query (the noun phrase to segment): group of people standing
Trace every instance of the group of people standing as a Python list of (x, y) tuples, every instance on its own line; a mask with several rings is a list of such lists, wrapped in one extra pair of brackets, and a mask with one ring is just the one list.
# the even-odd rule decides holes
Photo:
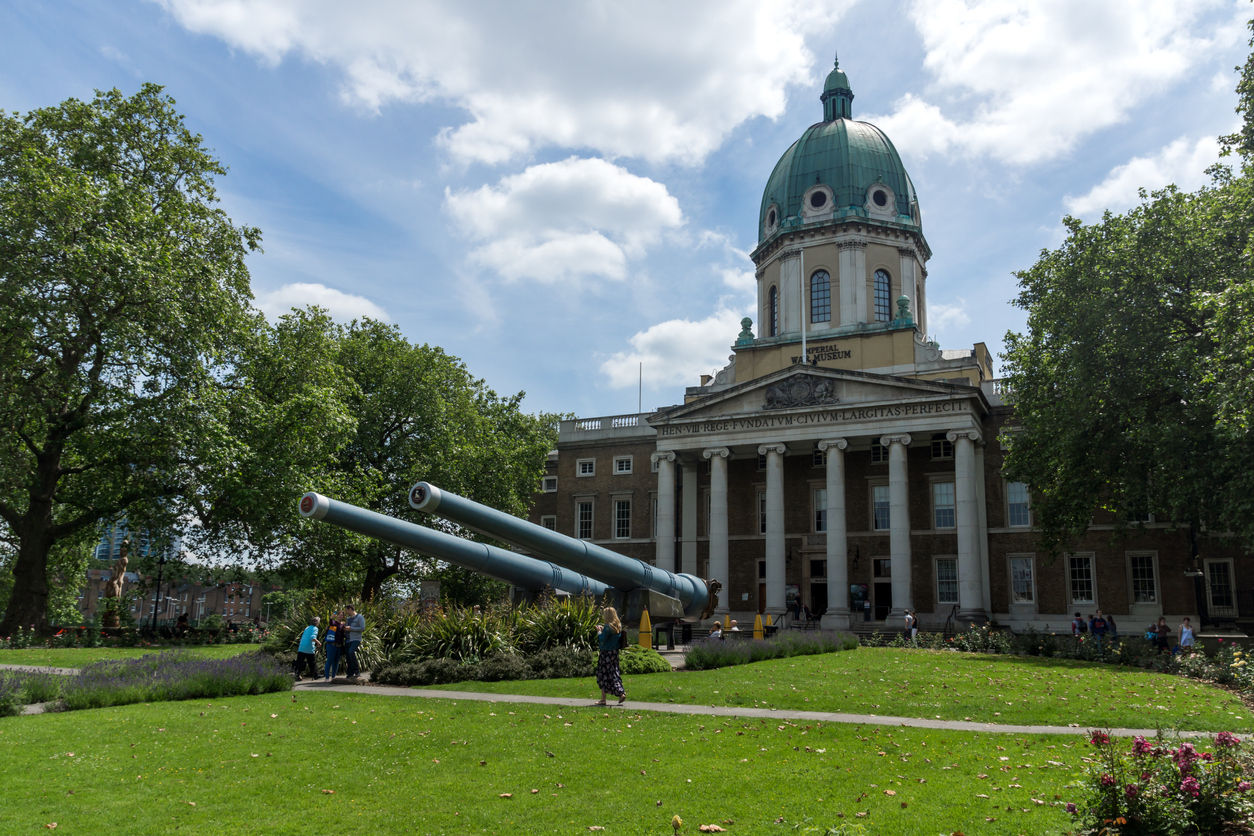
[(345, 660), (346, 676), (351, 680), (360, 676), (357, 654), (365, 627), (365, 617), (356, 611), (354, 605), (346, 605), (342, 611), (337, 611), (332, 614), (325, 632), (319, 637), (321, 619), (317, 616), (311, 617), (299, 640), (297, 655), (293, 670), (297, 680), (301, 679), (302, 670), (307, 668), (309, 679), (319, 679), (315, 662), (317, 647), (325, 647), (325, 660), (322, 678), (328, 682), (337, 674), (341, 658)]
[[(1097, 643), (1100, 650), (1108, 637), (1113, 644), (1119, 641), (1118, 628), (1113, 616), (1105, 616), (1100, 609), (1086, 619), (1078, 611), (1074, 615), (1072, 630), (1073, 636), (1079, 639), (1089, 633)], [(1164, 617), (1160, 617), (1146, 629), (1145, 638), (1155, 644), (1158, 655), (1169, 651), (1169, 642), (1170, 630)], [(1170, 653), (1187, 652), (1192, 649), (1195, 643), (1194, 631), (1189, 618), (1185, 616), (1179, 628), (1179, 640), (1175, 647), (1170, 649)]]

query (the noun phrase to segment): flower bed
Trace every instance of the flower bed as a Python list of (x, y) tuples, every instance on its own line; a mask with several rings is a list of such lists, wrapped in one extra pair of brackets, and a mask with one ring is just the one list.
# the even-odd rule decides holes
[(859, 646), (858, 639), (850, 634), (822, 631), (796, 633), (792, 632), (778, 633), (769, 639), (745, 641), (730, 641), (708, 638), (694, 642), (685, 654), (685, 667), (689, 670), (706, 670), (772, 659), (834, 652), (854, 649)]
[(97, 625), (79, 626), (62, 628), (50, 637), (39, 637), (34, 631), (19, 627), (10, 637), (0, 637), (0, 650), (20, 650), (35, 647), (63, 648), (130, 647), (172, 648), (196, 646), (243, 644), (263, 644), (269, 637), (269, 632), (249, 624), (234, 631), (224, 629), (200, 630), (192, 629), (180, 637), (156, 634), (146, 629), (126, 628), (101, 628)]

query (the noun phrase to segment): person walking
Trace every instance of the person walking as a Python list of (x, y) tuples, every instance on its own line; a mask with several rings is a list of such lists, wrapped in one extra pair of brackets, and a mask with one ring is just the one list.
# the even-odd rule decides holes
[(1077, 639), (1087, 632), (1087, 625), (1080, 612), (1076, 612), (1071, 626), (1073, 635)]
[(606, 705), (606, 694), (611, 693), (618, 697), (618, 703), (622, 704), (626, 698), (626, 692), (622, 682), (619, 661), (619, 654), (623, 629), (616, 610), (612, 607), (606, 607), (603, 611), (604, 623), (597, 628), (599, 652), (596, 670), (596, 680), (601, 692), (601, 699), (596, 705)]
[(909, 640), (912, 637), (915, 618), (911, 611), (907, 609), (904, 612), (904, 637)]
[(324, 677), (325, 681), (331, 681), (338, 672), (339, 663), (344, 647), (344, 636), (341, 635), (342, 629), (341, 613), (337, 611), (331, 615), (328, 628), (324, 637), (325, 656)]
[(913, 642), (917, 644), (917, 638), (919, 631), (919, 620), (916, 611), (910, 610), (910, 637)]
[(1184, 653), (1191, 652), (1195, 642), (1194, 632), (1189, 617), (1184, 617), (1179, 629), (1179, 637), (1178, 644), (1175, 650)]
[(346, 674), (349, 679), (359, 679), (360, 670), (356, 654), (362, 640), (362, 636), (365, 628), (365, 620), (363, 615), (357, 612), (354, 606), (350, 604), (344, 607), (345, 620), (341, 625), (340, 630), (347, 629), (346, 643), (344, 653), (346, 661)]
[(1090, 623), (1090, 628), (1096, 642), (1099, 653), (1103, 652), (1103, 641), (1108, 629), (1108, 624), (1099, 608)]
[(1112, 646), (1118, 645), (1119, 641), (1118, 630), (1114, 617), (1109, 615), (1105, 617), (1108, 633)]
[(1160, 655), (1168, 650), (1168, 638), (1170, 631), (1164, 617), (1159, 617), (1155, 627), (1157, 654)]
[(309, 619), (308, 625), (303, 631), (299, 640), (297, 656), (293, 671), (298, 682), (301, 678), (301, 669), (307, 666), (310, 679), (317, 679), (315, 660), (316, 647), (320, 644), (317, 639), (320, 617), (314, 616)]

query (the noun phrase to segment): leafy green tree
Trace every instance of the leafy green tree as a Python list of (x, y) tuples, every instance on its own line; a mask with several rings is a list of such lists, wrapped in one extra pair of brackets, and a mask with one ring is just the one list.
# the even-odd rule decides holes
[(261, 319), (249, 306), (250, 290), (244, 255), (259, 246), (259, 231), (235, 225), (216, 204), (214, 177), (225, 173), (156, 85), (147, 85), (129, 98), (114, 90), (21, 115), (0, 113), (0, 393), (0, 517), (18, 543), (13, 588), (0, 633), (22, 624), (47, 625), (50, 554), (59, 542), (95, 527), (99, 521), (125, 515), (134, 527), (172, 528), (182, 511), (177, 498), (201, 494), (210, 473), (235, 457), (221, 378)]

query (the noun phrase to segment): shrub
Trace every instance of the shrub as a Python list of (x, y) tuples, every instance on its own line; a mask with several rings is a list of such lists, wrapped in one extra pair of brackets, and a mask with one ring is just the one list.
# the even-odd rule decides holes
[(17, 678), (20, 684), (22, 701), (27, 704), (52, 702), (60, 696), (64, 685), (69, 678), (63, 675), (39, 672), (24, 672), (19, 674)]
[(477, 679), (479, 665), (461, 663), (451, 659), (427, 659), (419, 661), (387, 665), (372, 673), (372, 679), (384, 684), (402, 686), (423, 686), (452, 683)]
[(1083, 786), (1085, 794), (1081, 804), (1067, 803), (1067, 810), (1086, 832), (1106, 832), (1134, 836), (1217, 833), (1226, 825), (1239, 826), (1254, 822), (1254, 803), (1248, 778), (1254, 771), (1254, 757), (1236, 736), (1223, 731), (1213, 738), (1213, 752), (1199, 752), (1193, 744), (1166, 740), (1161, 731), (1154, 742), (1138, 736), (1128, 745), (1116, 743), (1106, 731), (1089, 731), (1089, 741), (1097, 750), (1095, 758), (1090, 759)]
[(292, 682), (291, 672), (272, 657), (258, 652), (246, 653), (227, 659), (206, 659), (190, 656), (179, 649), (132, 659), (103, 661), (88, 666), (64, 682), (58, 708), (71, 710), (148, 702), (257, 694), (291, 689)]
[(14, 716), (21, 713), (23, 702), (21, 698), (21, 687), (17, 677), (0, 674), (0, 717)]
[(631, 644), (620, 653), (620, 666), (623, 674), (633, 675), (657, 673), (668, 673), (672, 671), (670, 663), (655, 650), (644, 648), (637, 644)]
[(858, 639), (851, 635), (827, 631), (807, 632), (780, 633), (766, 640), (749, 640), (704, 639), (693, 643), (685, 655), (686, 668), (692, 670), (705, 670), (772, 659), (856, 649), (859, 645)]
[(410, 629), (399, 649), (398, 658), (403, 661), (413, 661), (425, 658), (437, 658), (473, 662), (513, 650), (511, 637), (512, 617), (506, 612), (495, 610), (477, 613), (470, 609), (450, 608), (417, 623)]
[(478, 680), (487, 682), (522, 680), (532, 678), (532, 671), (525, 658), (516, 654), (498, 654), (485, 660), (478, 665)]
[(595, 670), (597, 655), (594, 651), (568, 647), (555, 647), (527, 656), (527, 662), (532, 672), (532, 678), (541, 679), (584, 677), (592, 676)]
[(597, 648), (597, 626), (602, 623), (603, 603), (589, 596), (571, 596), (557, 600), (550, 600), (521, 612), (517, 628), (516, 644), (523, 653), (533, 653), (551, 648), (566, 647), (589, 650)]

